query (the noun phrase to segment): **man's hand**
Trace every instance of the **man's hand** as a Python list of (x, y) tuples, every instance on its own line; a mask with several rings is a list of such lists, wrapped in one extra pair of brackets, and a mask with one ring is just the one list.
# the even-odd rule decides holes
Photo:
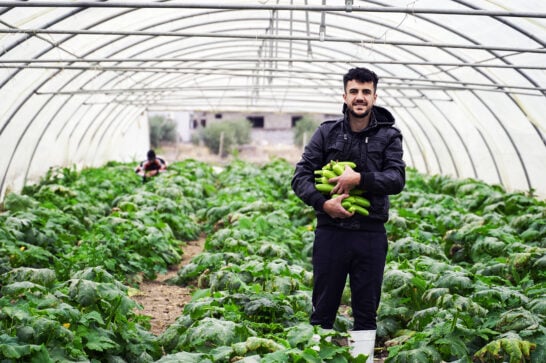
[(354, 215), (354, 211), (353, 213), (348, 212), (341, 204), (342, 201), (350, 195), (348, 194), (342, 194), (337, 197), (329, 199), (324, 203), (323, 208), (324, 212), (326, 212), (330, 217), (335, 218), (348, 218)]
[(344, 172), (339, 176), (329, 179), (329, 183), (334, 183), (336, 184), (331, 194), (347, 194), (354, 188), (359, 185), (361, 176), (360, 173), (356, 172), (350, 167), (346, 166)]

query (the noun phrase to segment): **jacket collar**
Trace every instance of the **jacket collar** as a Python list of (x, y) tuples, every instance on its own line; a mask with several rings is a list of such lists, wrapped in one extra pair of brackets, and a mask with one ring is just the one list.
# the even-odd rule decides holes
[[(371, 129), (382, 126), (391, 126), (395, 124), (395, 119), (393, 115), (387, 109), (380, 106), (374, 106), (372, 107), (372, 111), (369, 126), (365, 129)], [(348, 114), (348, 110), (345, 103), (344, 104), (343, 111), (344, 115), (343, 122), (345, 126), (350, 130), (349, 123)]]

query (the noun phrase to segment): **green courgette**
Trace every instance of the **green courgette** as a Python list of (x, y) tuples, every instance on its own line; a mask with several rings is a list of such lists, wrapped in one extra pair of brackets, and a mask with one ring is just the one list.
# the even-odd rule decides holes
[(335, 185), (329, 184), (319, 183), (321, 184), (315, 184), (315, 188), (319, 191), (325, 193), (329, 193), (333, 190), (334, 186)]
[(369, 214), (368, 210), (358, 205), (354, 204), (350, 206), (348, 210), (350, 212), (355, 212), (365, 216), (368, 216)]

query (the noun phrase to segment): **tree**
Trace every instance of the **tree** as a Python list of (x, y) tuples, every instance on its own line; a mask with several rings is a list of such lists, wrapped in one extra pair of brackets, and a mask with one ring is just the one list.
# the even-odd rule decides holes
[(225, 121), (212, 124), (199, 130), (198, 137), (212, 153), (220, 153), (220, 147), (222, 148), (221, 152), (222, 156), (226, 156), (230, 152), (237, 146), (249, 143), (251, 138), (250, 133), (252, 125), (248, 120), (239, 120), (237, 121)]
[(316, 129), (319, 125), (320, 121), (314, 119), (309, 116), (304, 116), (303, 118), (297, 121), (295, 125), (294, 138), (294, 144), (303, 147), (307, 143)]
[(177, 140), (176, 124), (173, 120), (166, 117), (162, 115), (155, 115), (149, 118), (150, 134), (150, 142), (153, 148), (158, 147), (161, 142), (173, 142)]

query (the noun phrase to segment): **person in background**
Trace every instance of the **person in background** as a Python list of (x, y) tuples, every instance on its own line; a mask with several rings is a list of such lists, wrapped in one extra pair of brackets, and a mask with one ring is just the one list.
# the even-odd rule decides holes
[[(326, 121), (319, 126), (306, 146), (292, 178), (292, 187), (296, 195), (315, 210), (317, 221), (312, 257), (314, 285), (312, 296), (312, 313), (310, 319), (311, 324), (330, 330), (334, 324), (348, 275), (349, 277), (354, 324), (348, 341), (353, 356), (368, 354), (368, 362), (372, 362), (376, 332), (376, 322), (388, 246), (385, 224), (388, 219), (389, 205), (389, 195), (401, 193), (405, 184), (405, 164), (403, 160), (402, 136), (400, 131), (394, 127), (395, 119), (387, 109), (375, 105), (378, 77), (374, 72), (364, 68), (352, 68), (343, 77), (344, 92), (343, 117), (336, 120)], [(346, 167), (342, 174), (328, 180), (336, 185), (330, 194), (340, 194), (335, 198), (315, 190), (315, 172), (332, 160), (337, 161), (353, 161), (357, 168)], [(363, 192), (362, 196), (369, 200), (368, 215), (351, 213), (340, 204), (353, 189)]]
[(143, 161), (139, 164), (135, 170), (135, 172), (143, 178), (143, 182), (146, 182), (147, 178), (155, 176), (167, 169), (167, 164), (165, 160), (161, 157), (157, 157), (154, 150), (149, 150), (147, 153), (147, 160)]

